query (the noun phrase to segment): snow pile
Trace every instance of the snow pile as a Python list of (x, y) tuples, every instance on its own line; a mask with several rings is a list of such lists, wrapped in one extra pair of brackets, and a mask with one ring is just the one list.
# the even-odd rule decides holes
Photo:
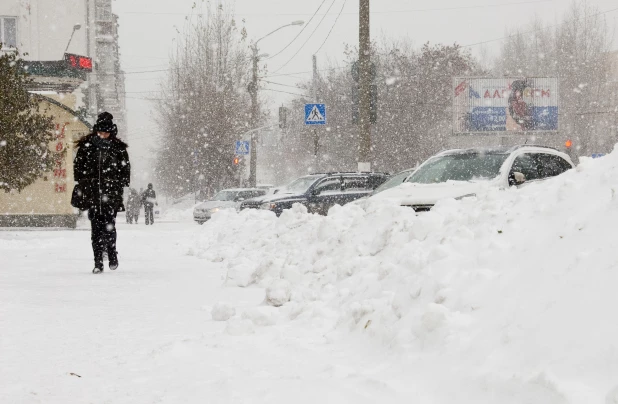
[(234, 307), (228, 304), (221, 302), (219, 302), (212, 308), (211, 313), (212, 319), (215, 321), (226, 321), (236, 315), (236, 311)]
[[(618, 340), (618, 322), (614, 321), (618, 298), (618, 239), (615, 235), (618, 221), (618, 151), (600, 160), (586, 160), (575, 170), (543, 183), (532, 183), (520, 189), (488, 190), (474, 198), (441, 200), (431, 212), (419, 214), (390, 200), (379, 200), (333, 208), (327, 218), (308, 214), (303, 206), (296, 206), (278, 219), (271, 213), (259, 211), (222, 212), (205, 225), (195, 246), (195, 254), (213, 262), (224, 262), (228, 270), (227, 285), (244, 286), (255, 284), (268, 289), (265, 303), (273, 305), (279, 321), (329, 321), (337, 338), (349, 338), (349, 332), (365, 334), (398, 352), (429, 402), (490, 403), (617, 403), (618, 382), (616, 344)], [(248, 322), (243, 326), (232, 326), (232, 334), (249, 332)], [(275, 324), (253, 314), (255, 326)]]
[(195, 197), (193, 194), (189, 194), (175, 201), (171, 204), (164, 204), (161, 208), (162, 213), (161, 218), (162, 221), (182, 222), (187, 221), (192, 221), (194, 208), (202, 202), (195, 202)]

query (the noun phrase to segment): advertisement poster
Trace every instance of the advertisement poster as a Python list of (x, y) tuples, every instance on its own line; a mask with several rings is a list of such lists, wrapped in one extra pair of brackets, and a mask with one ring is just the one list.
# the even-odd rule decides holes
[(558, 101), (558, 83), (556, 78), (454, 78), (453, 105), (454, 133), (505, 132), (536, 132), (557, 131), (559, 110)]

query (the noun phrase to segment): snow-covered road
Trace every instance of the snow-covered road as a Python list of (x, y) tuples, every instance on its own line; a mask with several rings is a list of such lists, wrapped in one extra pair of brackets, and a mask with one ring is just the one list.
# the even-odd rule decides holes
[(318, 316), (311, 327), (283, 324), (276, 327), (253, 327), (250, 321), (216, 322), (211, 319), (211, 307), (217, 302), (227, 302), (238, 308), (259, 308), (265, 293), (260, 287), (243, 289), (223, 286), (224, 268), (186, 255), (186, 247), (200, 229), (191, 222), (179, 223), (158, 223), (152, 227), (119, 224), (120, 269), (114, 272), (107, 270), (101, 275), (91, 274), (92, 261), (87, 228), (73, 231), (0, 231), (0, 403), (325, 403), (373, 403), (379, 397), (391, 402), (405, 402), (407, 386), (389, 387), (383, 380), (387, 369), (393, 371), (393, 353), (367, 350), (366, 341), (349, 341), (344, 345), (333, 342), (327, 334), (332, 328)]
[(75, 231), (0, 230), (0, 403), (270, 403), (569, 404), (618, 404), (618, 323), (614, 320), (618, 299), (618, 241), (615, 229), (618, 217), (618, 151), (600, 160), (584, 160), (576, 169), (551, 180), (509, 190), (488, 189), (474, 198), (441, 200), (430, 212), (419, 214), (390, 200), (374, 200), (333, 208), (327, 217), (311, 215), (299, 204), (279, 217), (262, 210), (220, 211), (204, 227), (191, 223), (191, 208), (174, 208), (164, 214), (167, 219), (152, 226), (119, 224), (120, 270), (93, 276), (87, 224)]

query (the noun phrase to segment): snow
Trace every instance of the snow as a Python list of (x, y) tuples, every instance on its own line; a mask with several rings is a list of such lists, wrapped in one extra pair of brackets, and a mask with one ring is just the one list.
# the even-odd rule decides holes
[(333, 208), (327, 217), (311, 215), (300, 204), (278, 217), (262, 210), (220, 211), (203, 226), (195, 226), (189, 217), (179, 216), (176, 222), (157, 222), (152, 226), (119, 224), (120, 269), (93, 276), (88, 228), (56, 231), (1, 229), (0, 238), (0, 403), (134, 402), (285, 403), (486, 403), (516, 404), (618, 403), (618, 322), (614, 322), (618, 283), (615, 226), (618, 221), (618, 152), (599, 159), (584, 159), (578, 168), (555, 179), (505, 191), (489, 187), (470, 198), (441, 200), (431, 212), (417, 214), (392, 199), (370, 198), (362, 203)]
[(196, 202), (194, 194), (190, 194), (173, 201), (168, 202), (164, 201), (160, 201), (161, 209), (161, 221), (175, 222), (188, 221), (192, 220), (194, 208), (203, 202)]
[[(227, 284), (245, 287), (253, 284), (267, 289), (266, 303), (283, 293), (272, 305), (281, 307), (281, 320), (300, 326), (316, 316), (329, 323), (341, 343), (362, 334), (372, 343), (407, 355), (406, 374), (414, 376), (418, 388), (435, 402), (534, 402), (601, 402), (614, 396), (616, 385), (618, 324), (612, 321), (618, 298), (614, 291), (618, 280), (614, 223), (618, 223), (618, 152), (598, 160), (586, 160), (577, 168), (557, 178), (516, 189), (479, 188), (474, 198), (441, 200), (431, 212), (418, 214), (388, 198), (373, 198), (358, 204), (332, 208), (328, 217), (310, 215), (299, 204), (278, 219), (268, 211), (222, 212), (206, 225), (189, 251), (208, 262), (222, 262), (228, 269)], [(402, 194), (414, 188), (404, 185), (392, 192)]]
[(234, 307), (228, 304), (223, 302), (218, 302), (213, 308), (211, 312), (212, 319), (216, 321), (227, 321), (237, 313)]

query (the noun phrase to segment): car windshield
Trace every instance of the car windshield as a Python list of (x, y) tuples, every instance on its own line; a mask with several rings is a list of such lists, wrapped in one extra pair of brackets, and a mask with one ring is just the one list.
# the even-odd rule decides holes
[(305, 193), (309, 188), (319, 177), (315, 176), (310, 176), (306, 177), (301, 177), (287, 185), (279, 192), (284, 193), (294, 193), (296, 194), (301, 193)]
[(385, 182), (374, 190), (373, 194), (377, 194), (386, 190), (394, 187), (403, 183), (404, 181), (414, 170), (406, 170), (399, 173), (393, 175)]
[(413, 174), (408, 178), (407, 182), (427, 184), (438, 183), (449, 181), (464, 181), (487, 180), (492, 179), (498, 176), (502, 165), (508, 156), (508, 154), (489, 153), (467, 153), (465, 154), (457, 154), (438, 157), (433, 158), (423, 165)]
[(215, 195), (211, 200), (214, 201), (234, 201), (236, 196), (239, 193), (235, 191), (221, 191)]

